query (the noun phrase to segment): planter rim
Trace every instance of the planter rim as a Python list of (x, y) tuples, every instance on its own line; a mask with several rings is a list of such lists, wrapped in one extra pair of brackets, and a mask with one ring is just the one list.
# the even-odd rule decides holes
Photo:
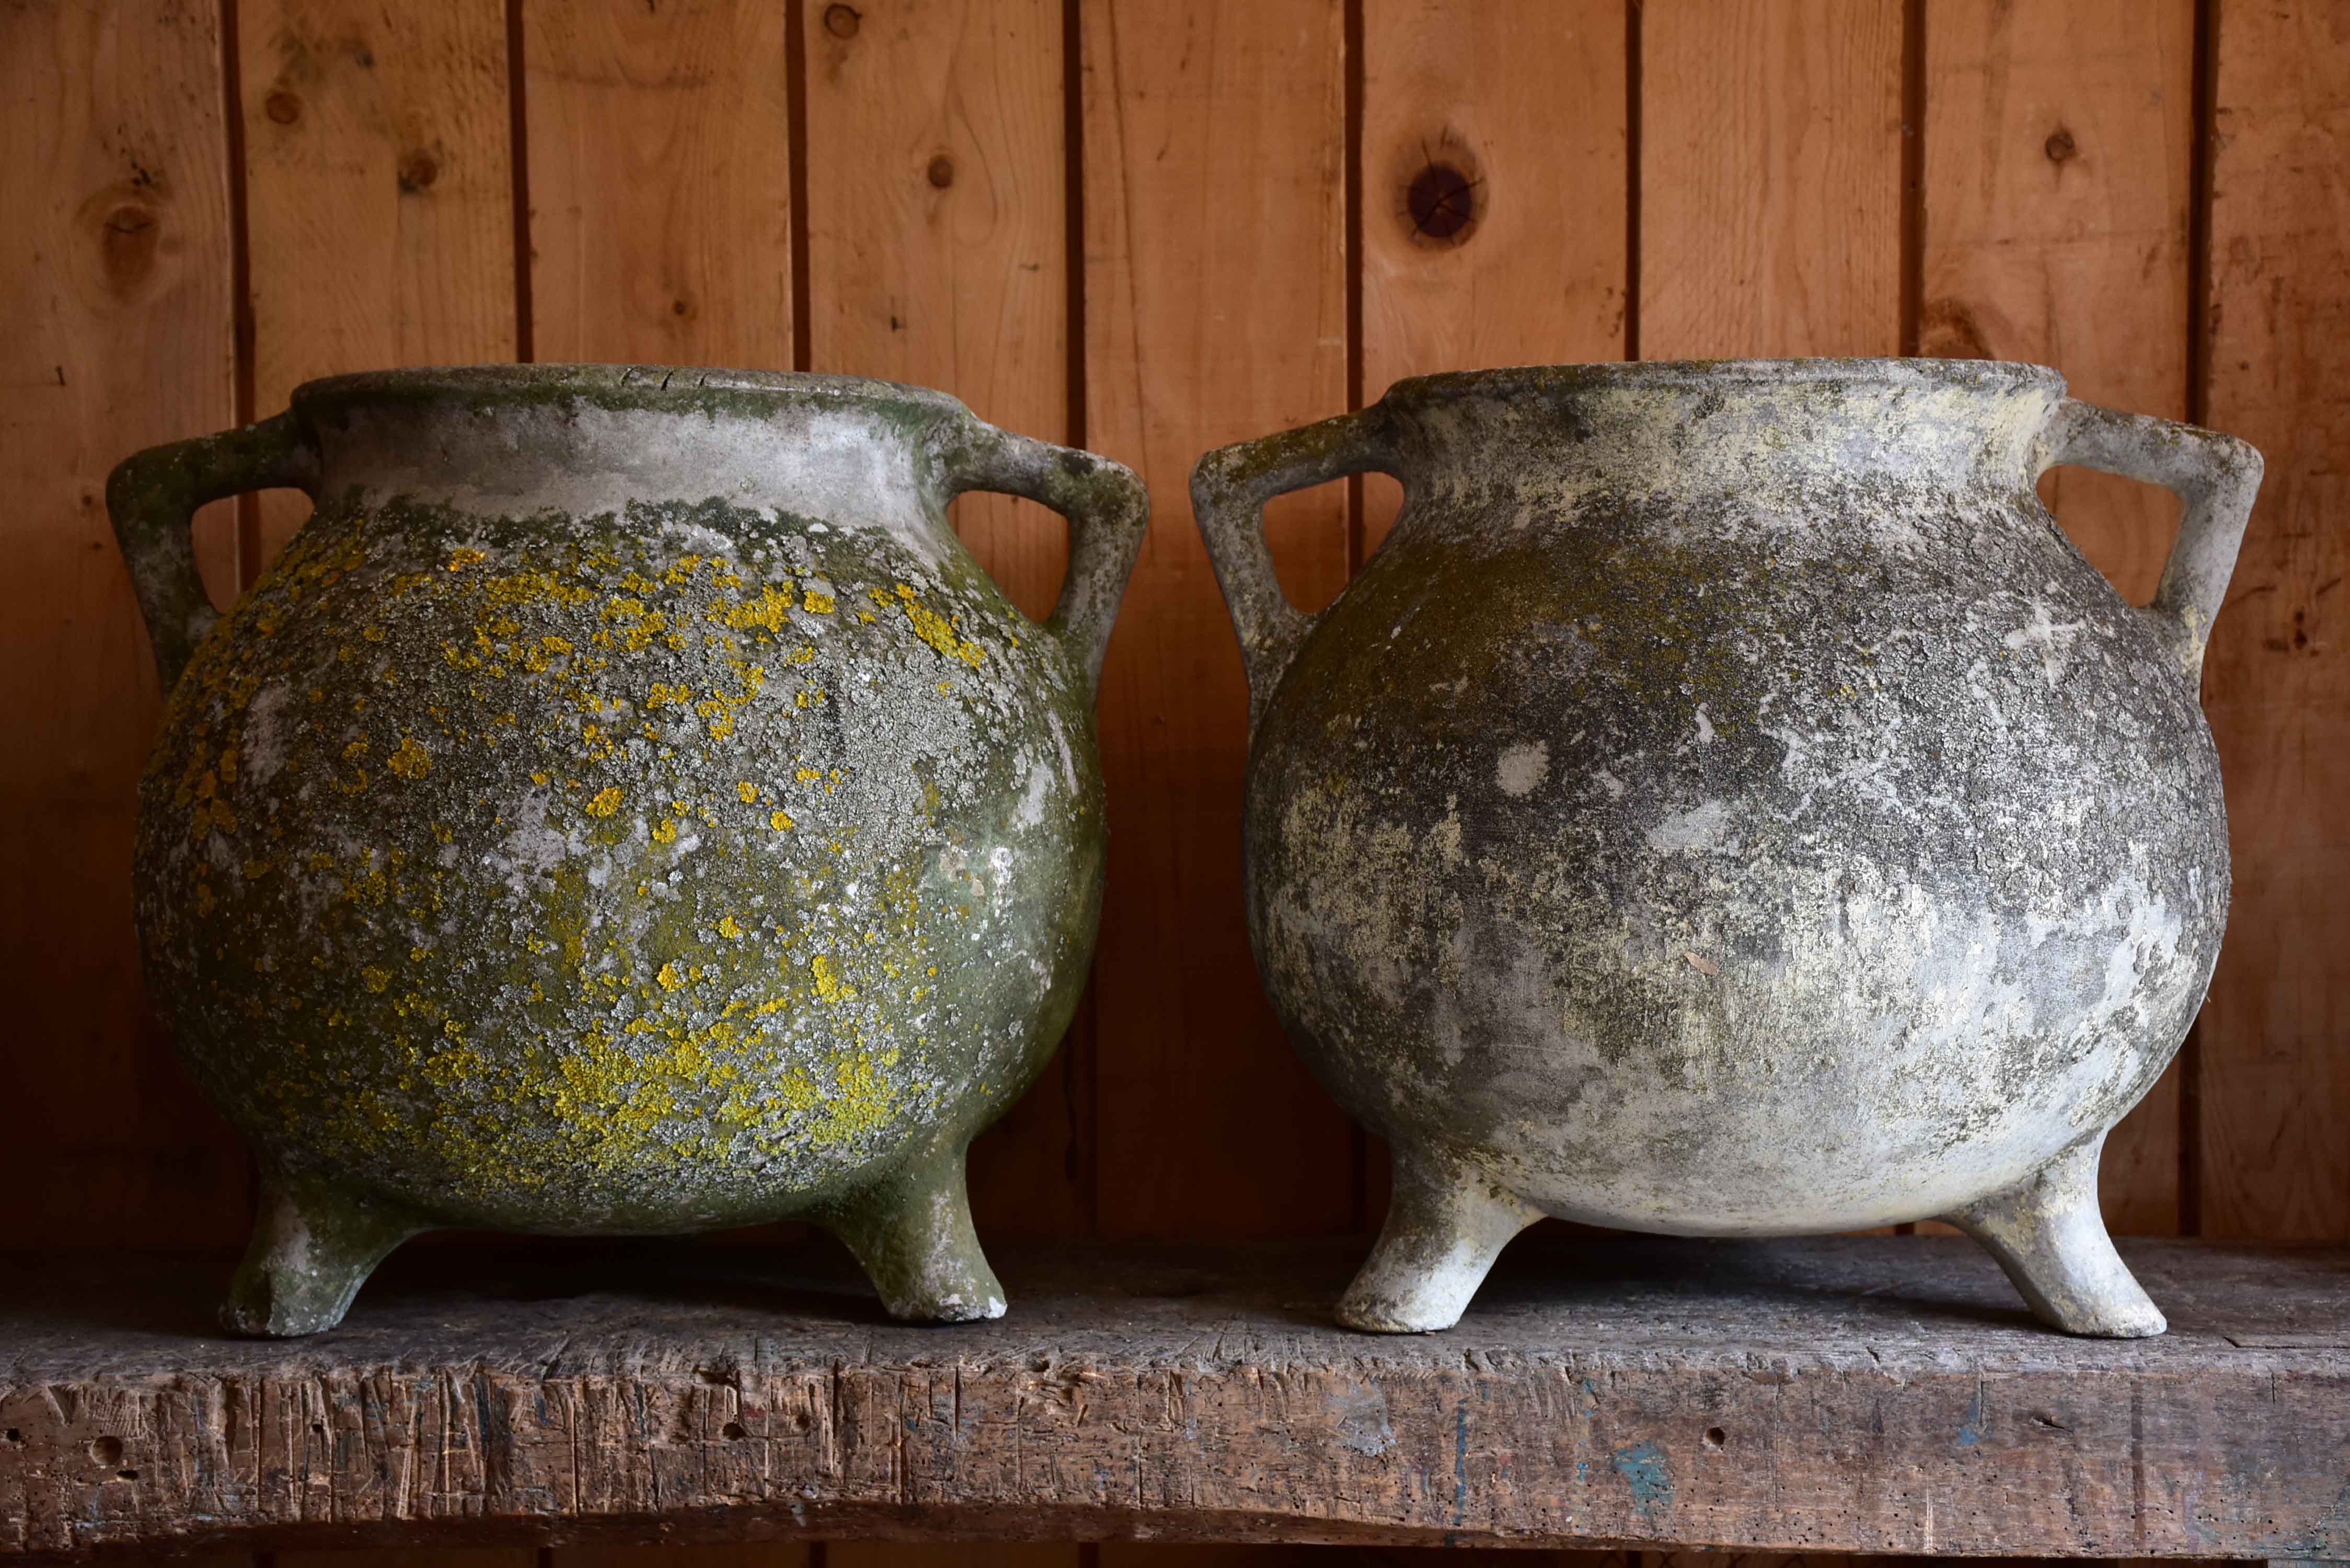
[(597, 402), (687, 410), (710, 405), (713, 392), (728, 403), (739, 404), (739, 394), (770, 394), (773, 401), (863, 402), (921, 407), (950, 414), (968, 413), (961, 400), (931, 388), (850, 375), (705, 367), (587, 363), (494, 363), (371, 370), (312, 379), (296, 387), (290, 400), (296, 408), (374, 400), (399, 401), (524, 402), (575, 398)]
[(2064, 375), (2050, 367), (2024, 362), (1908, 358), (1801, 358), (1660, 360), (1505, 367), (1448, 372), (1399, 379), (1379, 400), (1391, 406), (1466, 397), (1607, 390), (1700, 391), (1742, 388), (1837, 385), (1893, 390), (1968, 389), (1997, 393), (2041, 389), (2061, 396), (2066, 388)]

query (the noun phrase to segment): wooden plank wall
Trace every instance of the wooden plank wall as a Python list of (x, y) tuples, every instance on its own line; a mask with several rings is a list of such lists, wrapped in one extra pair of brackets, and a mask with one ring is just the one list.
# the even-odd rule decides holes
[[(2273, 0), (9, 0), (0, 6), (0, 279), (12, 328), (0, 343), (0, 539), (16, 602), (0, 624), (1, 1105), (7, 1133), (0, 1234), (14, 1245), (230, 1243), (247, 1220), (244, 1157), (180, 1078), (138, 992), (125, 887), (133, 789), (158, 698), (98, 494), (109, 464), (137, 447), (276, 411), (299, 379), (359, 367), (522, 358), (629, 359), (859, 371), (943, 386), (999, 423), (1111, 453), (1147, 476), (1158, 512), (1107, 663), (1099, 721), (1113, 802), (1112, 871), (1094, 981), (1058, 1065), (973, 1157), (986, 1231), (1207, 1239), (1369, 1229), (1384, 1206), (1384, 1158), (1328, 1103), (1285, 1047), (1254, 982), (1240, 917), (1236, 836), (1244, 742), (1240, 663), (1185, 499), (1188, 465), (1208, 446), (1341, 411), (1407, 373), (1533, 359), (1907, 352), (2049, 361), (2085, 397), (2236, 431), (2266, 451), (2270, 474), (2205, 676), (2228, 784), (2237, 867), (2231, 929), (2210, 1000), (2180, 1064), (2113, 1141), (2105, 1198), (2119, 1229), (2278, 1238), (2350, 1238), (2350, 667), (2342, 625), (2350, 510), (2350, 8)], [(1301, 603), (1326, 601), (1385, 534), (1396, 493), (1377, 478), (1287, 498), (1269, 519), (1280, 574)], [(2043, 490), (2083, 549), (2136, 600), (2148, 596), (2177, 514), (2167, 495), (2063, 471)], [(1064, 555), (1057, 521), (1023, 502), (961, 502), (964, 537), (1026, 608), (1049, 604)], [(303, 515), (280, 494), (209, 508), (198, 530), (219, 594), (250, 582)], [(553, 1553), (565, 1564), (950, 1561), (937, 1552), (838, 1543), (785, 1552)], [(1002, 1561), (1275, 1562), (1284, 1552), (1005, 1548)]]

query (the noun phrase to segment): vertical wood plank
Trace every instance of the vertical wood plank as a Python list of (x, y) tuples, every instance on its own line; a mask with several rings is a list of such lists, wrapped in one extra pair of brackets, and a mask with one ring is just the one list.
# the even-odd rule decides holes
[[(1344, 1116), (1306, 1074), (1264, 1003), (1244, 935), (1237, 848), (1247, 705), (1235, 640), (1190, 514), (1187, 471), (1205, 449), (1337, 413), (1346, 406), (1343, 18), (1337, 0), (1209, 0), (1181, 6), (1085, 0), (1082, 13), (1087, 422), (1091, 445), (1139, 469), (1149, 484), (1155, 514), (1105, 673), (1101, 722), (1111, 805), (1111, 867), (1095, 989), (1099, 1038), (1100, 1229), (1112, 1235), (1237, 1236), (1342, 1228), (1353, 1221), (1351, 1135)], [(1345, 578), (1347, 553), (1344, 489), (1335, 485), (1274, 504), (1266, 520), (1284, 582), (1305, 603), (1325, 602)]]
[[(1927, 8), (1922, 353), (1935, 356), (2030, 360), (2056, 366), (2075, 397), (2180, 420), (2188, 415), (2188, 231), (2192, 173), (2194, 8), (2190, 0), (1940, 0)], [(2175, 531), (2178, 504), (2166, 491), (2082, 470), (2063, 468), (2049, 474), (2043, 491), (2070, 536), (2132, 603), (2149, 600)], [(2175, 1067), (2108, 1140), (2101, 1180), (2107, 1222), (2119, 1231), (2173, 1234), (2178, 1227), (2178, 1082)]]
[(1901, 343), (1900, 235), (1902, 8), (1898, 0), (1647, 0), (1642, 8), (1640, 350), (1644, 358), (1896, 354)]
[[(1627, 225), (1626, 7), (1619, 0), (1503, 0), (1466, 8), (1439, 0), (1367, 0), (1364, 14), (1362, 279), (1363, 389), (1372, 399), (1401, 377), (1502, 365), (1621, 358), (1625, 344)], [(1394, 481), (1373, 475), (1367, 483), (1365, 553), (1383, 537), (1400, 497)]]
[[(812, 368), (933, 386), (955, 394), (984, 420), (1054, 441), (1069, 439), (1067, 209), (1062, 14), (1059, 0), (878, 0), (857, 7), (812, 4), (806, 7), (807, 267), (812, 305), (808, 331)], [(1084, 1010), (1064, 1053), (972, 1154), (972, 1193), (983, 1234), (1083, 1231), (1090, 1210), (1082, 1150), (1089, 1127)], [(1063, 520), (1034, 504), (974, 493), (955, 502), (954, 519), (966, 545), (1025, 613), (1041, 619), (1055, 598), (1066, 555)]]
[(538, 360), (637, 362), (788, 369), (794, 362), (785, 7), (780, 0), (526, 0), (524, 15), (533, 351)]
[[(220, 39), (213, 10), (152, 0), (37, 0), (0, 9), (0, 298), (7, 301), (8, 330), (0, 341), (0, 462), (12, 497), (0, 520), (13, 610), (0, 620), (0, 723), (10, 737), (0, 775), (0, 981), (13, 1002), (0, 1042), (0, 1105), (7, 1107), (8, 1178), (0, 1187), (0, 1228), (15, 1245), (185, 1245), (233, 1241), (244, 1218), (243, 1152), (178, 1070), (140, 989), (129, 908), (134, 791), (158, 719), (157, 679), (102, 501), (108, 470), (133, 450), (233, 425), (234, 377), (229, 181)], [(198, 526), (215, 594), (234, 595), (234, 517), (224, 505)]]
[(2209, 654), (2205, 694), (2227, 781), (2235, 871), (2229, 933), (2202, 1023), (2202, 1226), (2207, 1234), (2299, 1238), (2350, 1236), (2350, 840), (2342, 828), (2350, 792), (2350, 628), (2344, 618), (2350, 556), (2350, 9), (2276, 0), (2230, 0), (2219, 10), (2211, 182), (2209, 388), (2205, 422), (2251, 440), (2267, 457), (2266, 480)]
[[(410, 6), (380, 0), (241, 0), (239, 41), (255, 346), (255, 412), (275, 414), (296, 385), (318, 376), (400, 366), (507, 360), (515, 355), (515, 267), (505, 18), (498, 0)], [(280, 491), (261, 497), (264, 556), (274, 555), (309, 512), (301, 496)]]

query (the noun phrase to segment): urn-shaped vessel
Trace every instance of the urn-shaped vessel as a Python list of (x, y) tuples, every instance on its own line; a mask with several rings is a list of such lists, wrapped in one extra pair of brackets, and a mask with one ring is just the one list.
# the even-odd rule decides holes
[[(1141, 486), (1118, 464), (993, 429), (944, 394), (853, 378), (631, 368), (498, 367), (348, 376), (303, 386), (276, 420), (132, 457), (108, 493), (170, 697), (140, 794), (136, 899), (145, 974), (193, 1076), (259, 1153), (264, 1211), (224, 1315), (240, 1331), (286, 1335), (333, 1325), (370, 1268), (403, 1237), (437, 1225), (567, 1233), (673, 1233), (799, 1215), (837, 1230), (899, 1316), (961, 1320), (1004, 1310), (964, 1204), (963, 1149), (1029, 1083), (1059, 1041), (1083, 980), (1098, 912), (1105, 820), (1091, 718), (1093, 682), (1147, 511)], [(1070, 573), (1050, 620), (1026, 620), (958, 543), (944, 505), (972, 488), (1029, 495), (1069, 517)], [(268, 485), (307, 490), (317, 510), (256, 585), (217, 622), (195, 573), (187, 523), (202, 501)]]
[[(2170, 1061), (2204, 993), (2222, 933), (2230, 876), (2219, 765), (2198, 701), (2198, 669), (2261, 472), (2257, 453), (2230, 437), (2072, 401), (2053, 370), (1982, 362), (1825, 360), (1543, 367), (1405, 380), (1363, 412), (1209, 454), (1194, 472), (1194, 498), (1249, 667), (1253, 724), (1244, 820), (1246, 909), (1260, 971), (1290, 1034), (1333, 1095), (1394, 1146), (1395, 1195), (1383, 1235), (1339, 1311), (1367, 1330), (1440, 1329), (1456, 1319), (1502, 1244), (1537, 1215), (1695, 1236), (1833, 1231), (1940, 1216), (1984, 1241), (2045, 1320), (2078, 1334), (2146, 1335), (2164, 1322), (2113, 1251), (2096, 1209), (2102, 1141)], [(1256, 514), (1278, 492), (1367, 469), (1396, 475), (1405, 497), (1391, 534), (1325, 613), (1300, 615), (1274, 582)], [(2167, 484), (2184, 499), (2181, 530), (2154, 602), (2132, 607), (2078, 554), (2034, 495), (2041, 472), (2080, 463)]]

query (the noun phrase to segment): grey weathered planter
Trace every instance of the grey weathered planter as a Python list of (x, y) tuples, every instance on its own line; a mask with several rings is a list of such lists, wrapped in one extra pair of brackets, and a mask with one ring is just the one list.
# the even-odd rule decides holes
[[(1981, 1240), (2046, 1321), (2075, 1333), (2138, 1336), (2164, 1325), (2106, 1240), (2094, 1187), (2103, 1138), (2170, 1061), (2207, 986), (2225, 920), (2229, 861), (2218, 761), (2198, 704), (2197, 671), (2261, 472), (2258, 453), (2230, 437), (2069, 401), (2052, 370), (1988, 362), (1825, 360), (1533, 368), (1408, 379), (1364, 412), (1209, 454), (1192, 493), (1247, 660), (1254, 721), (1244, 829), (1248, 912), (1259, 968), (1294, 1039), (1336, 1096), (1396, 1146), (1396, 1197), (1382, 1239), (1339, 1310), (1357, 1327), (1421, 1331), (1454, 1322), (1502, 1244), (1539, 1213), (1648, 1231), (1721, 1235), (1838, 1231), (1939, 1215)], [(1366, 469), (1399, 477), (1407, 501), (1393, 533), (1335, 605), (1309, 618), (1280, 597), (1256, 518), (1272, 494)], [(2076, 553), (2033, 496), (2034, 478), (2054, 462), (2084, 463), (2169, 485), (2187, 504), (2155, 604), (2132, 608)]]
[[(1091, 719), (1094, 680), (1148, 510), (1140, 484), (1118, 464), (992, 429), (944, 394), (854, 378), (587, 367), (492, 367), (342, 377), (297, 389), (289, 412), (247, 429), (140, 453), (116, 470), (108, 496), (171, 699), (142, 792), (135, 877), (145, 973), (193, 1075), (261, 1155), (265, 1210), (224, 1317), (240, 1331), (286, 1335), (332, 1326), (372, 1266), (402, 1238), (437, 1225), (553, 1232), (673, 1232), (806, 1215), (839, 1232), (901, 1317), (995, 1316), (1004, 1303), (972, 1234), (962, 1183), (966, 1144), (1019, 1096), (1056, 1046), (1083, 981), (1098, 912), (1105, 821)], [(1071, 571), (1052, 619), (1027, 622), (960, 546), (942, 507), (969, 488), (1029, 495), (1071, 518)], [(215, 629), (186, 528), (203, 501), (269, 484), (309, 491), (317, 513)]]

